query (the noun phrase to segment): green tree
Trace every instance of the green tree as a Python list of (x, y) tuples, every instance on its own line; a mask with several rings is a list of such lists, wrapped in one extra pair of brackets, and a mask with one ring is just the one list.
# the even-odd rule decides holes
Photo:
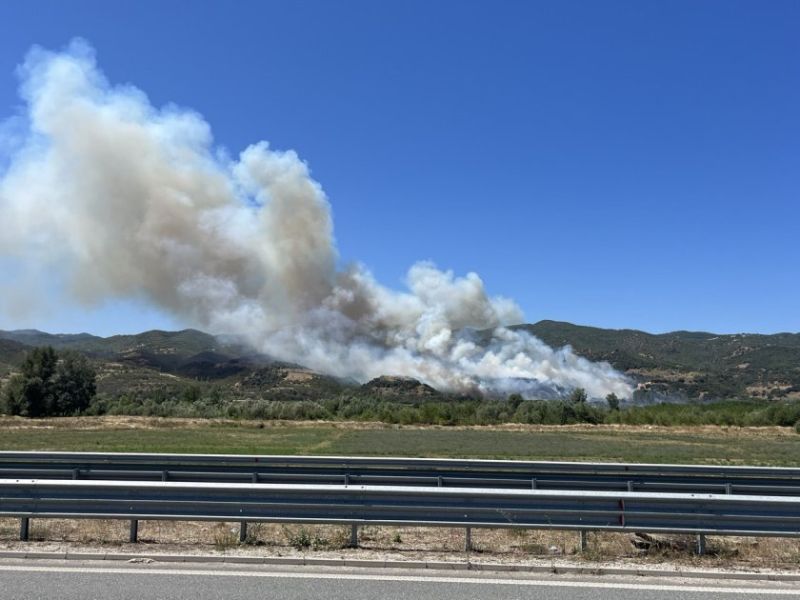
[(89, 406), (96, 393), (96, 372), (86, 357), (76, 352), (68, 352), (63, 354), (56, 368), (56, 372), (53, 381), (53, 395), (54, 403), (50, 414), (62, 416), (78, 414), (84, 412)]
[(18, 374), (13, 376), (3, 391), (2, 403), (6, 411), (11, 414), (35, 418), (51, 415), (66, 415), (79, 413), (87, 409), (96, 391), (96, 375), (88, 360), (83, 356), (76, 353), (65, 353), (61, 359), (51, 346), (32, 350), (25, 358)]
[(569, 399), (572, 404), (583, 404), (587, 402), (588, 396), (584, 388), (578, 388), (574, 389), (569, 398)]
[(21, 366), (20, 375), (16, 376), (22, 380), (16, 383), (21, 394), (16, 403), (18, 410), (15, 414), (31, 417), (40, 417), (49, 414), (53, 405), (53, 389), (52, 380), (56, 370), (58, 359), (57, 355), (53, 348), (49, 347), (36, 348), (27, 354)]
[(2, 395), (0, 398), (0, 409), (7, 414), (18, 415), (22, 414), (24, 400), (23, 391), (23, 378), (19, 374), (10, 379), (2, 389)]
[(620, 407), (620, 399), (613, 393), (609, 393), (606, 397), (606, 401), (611, 411), (618, 411)]
[(510, 411), (515, 411), (523, 403), (524, 399), (520, 394), (516, 393), (509, 395), (507, 402)]
[(199, 386), (195, 385), (191, 385), (183, 389), (182, 397), (182, 401), (188, 403), (193, 404), (199, 402), (202, 396), (202, 392)]

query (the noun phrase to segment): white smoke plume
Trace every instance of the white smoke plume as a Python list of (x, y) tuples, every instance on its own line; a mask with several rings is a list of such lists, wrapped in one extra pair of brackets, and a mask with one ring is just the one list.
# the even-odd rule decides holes
[(92, 48), (78, 40), (61, 53), (33, 49), (20, 69), (21, 95), (27, 108), (23, 126), (0, 128), (0, 216), (0, 255), (49, 273), (60, 273), (75, 300), (88, 304), (119, 298), (142, 298), (166, 310), (184, 322), (210, 331), (239, 334), (265, 353), (335, 375), (364, 381), (383, 374), (415, 377), (440, 389), (505, 393), (515, 391), (535, 397), (559, 395), (581, 386), (594, 398), (613, 392), (626, 398), (632, 391), (628, 380), (606, 364), (590, 363), (567, 349), (553, 350), (535, 337), (506, 328), (522, 321), (522, 313), (513, 301), (488, 296), (481, 280), (474, 272), (460, 278), (424, 262), (410, 268), (405, 292), (381, 286), (362, 265), (338, 271), (330, 205), (320, 185), (310, 177), (308, 166), (292, 151), (276, 151), (264, 141), (250, 146), (234, 159), (215, 149), (209, 125), (197, 113), (177, 107), (155, 108), (136, 87), (111, 85), (98, 69)]

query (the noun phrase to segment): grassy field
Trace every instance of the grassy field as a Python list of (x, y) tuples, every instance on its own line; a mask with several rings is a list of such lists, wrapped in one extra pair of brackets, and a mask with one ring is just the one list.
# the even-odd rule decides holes
[(272, 422), (265, 423), (121, 417), (51, 419), (31, 421), (15, 418), (0, 418), (0, 450), (44, 450), (215, 453), (364, 455), (498, 458), (548, 460), (702, 463), (800, 466), (800, 435), (787, 428), (721, 428), (708, 426), (692, 428), (613, 426), (522, 426), (467, 428), (442, 428), (392, 427), (375, 424), (310, 423)]

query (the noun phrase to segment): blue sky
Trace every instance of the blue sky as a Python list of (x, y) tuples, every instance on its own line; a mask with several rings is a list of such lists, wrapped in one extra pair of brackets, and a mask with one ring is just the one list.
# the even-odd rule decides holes
[[(361, 260), (386, 284), (400, 288), (408, 266), (423, 258), (459, 273), (478, 271), (491, 293), (515, 298), (530, 321), (548, 318), (614, 328), (629, 327), (658, 332), (678, 329), (767, 332), (800, 330), (800, 202), (800, 3), (793, 1), (553, 2), (343, 2), (38, 2), (0, 2), (0, 120), (20, 112), (15, 69), (33, 44), (57, 50), (79, 35), (95, 46), (100, 66), (113, 83), (131, 83), (145, 91), (156, 106), (172, 102), (199, 111), (213, 128), (216, 142), (234, 153), (263, 138), (278, 148), (298, 150), (332, 201), (338, 245), (343, 261)], [(104, 334), (182, 325), (153, 309), (131, 301), (90, 308), (69, 306), (21, 321), (0, 313), (0, 328), (33, 327), (54, 331), (88, 331)], [(0, 277), (15, 277), (15, 265), (4, 261)]]

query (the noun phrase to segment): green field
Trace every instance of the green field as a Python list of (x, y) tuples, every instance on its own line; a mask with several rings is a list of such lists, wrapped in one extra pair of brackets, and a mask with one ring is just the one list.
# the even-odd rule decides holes
[(156, 423), (128, 418), (125, 423), (94, 420), (51, 419), (43, 421), (0, 420), (0, 450), (44, 450), (215, 453), (364, 455), (379, 455), (599, 461), (702, 463), (776, 465), (800, 465), (800, 435), (782, 428), (653, 428), (571, 427), (521, 430), (441, 428), (357, 427), (323, 424), (282, 424), (260, 427), (253, 423), (220, 423), (216, 422), (184, 424), (179, 419)]

